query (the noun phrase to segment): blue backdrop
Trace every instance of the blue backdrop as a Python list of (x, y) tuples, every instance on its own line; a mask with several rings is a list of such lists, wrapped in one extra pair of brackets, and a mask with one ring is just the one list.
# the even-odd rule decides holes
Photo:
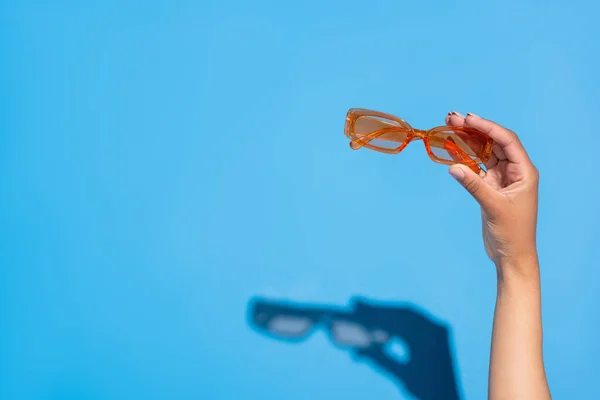
[[(398, 156), (351, 150), (343, 134), (344, 113), (352, 106), (394, 113), (421, 129), (443, 124), (447, 111), (472, 112), (495, 120), (518, 132), (541, 173), (539, 246), (542, 268), (546, 364), (555, 398), (600, 399), (597, 383), (600, 271), (597, 257), (600, 192), (596, 170), (598, 133), (594, 123), (600, 108), (596, 19), (600, 6), (594, 1), (315, 1), (58, 1), (0, 0), (0, 397), (4, 399), (380, 399), (485, 398), (496, 274), (482, 247), (478, 206), (441, 165), (430, 162), (418, 141)], [(395, 348), (380, 343), (388, 337), (397, 341)]]

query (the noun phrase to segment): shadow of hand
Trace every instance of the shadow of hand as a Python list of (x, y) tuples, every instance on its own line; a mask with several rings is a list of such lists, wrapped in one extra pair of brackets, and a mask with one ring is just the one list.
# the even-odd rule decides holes
[(443, 325), (434, 321), (423, 313), (412, 307), (400, 306), (386, 306), (370, 304), (362, 300), (355, 302), (354, 316), (366, 326), (375, 326), (384, 331), (391, 337), (396, 337), (400, 339), (406, 344), (409, 354), (409, 360), (405, 362), (397, 360), (387, 345), (374, 344), (365, 348), (355, 350), (355, 354), (359, 359), (368, 361), (375, 367), (403, 383), (404, 387), (412, 394), (421, 400), (458, 400), (459, 396), (454, 374), (448, 329)]
[[(407, 305), (392, 305), (373, 302), (355, 298), (349, 309), (337, 307), (272, 301), (263, 299), (253, 299), (249, 306), (250, 325), (274, 339), (298, 342), (304, 340), (317, 328), (323, 328), (327, 331), (332, 342), (338, 347), (348, 350), (357, 358), (368, 363), (374, 368), (392, 379), (411, 394), (421, 400), (458, 400), (459, 396), (453, 367), (448, 328), (415, 307)], [(390, 349), (394, 337), (405, 343), (408, 351), (408, 360), (399, 360)]]

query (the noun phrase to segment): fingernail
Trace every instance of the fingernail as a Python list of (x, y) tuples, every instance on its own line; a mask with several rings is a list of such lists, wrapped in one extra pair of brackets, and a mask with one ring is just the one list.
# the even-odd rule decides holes
[(451, 115), (457, 116), (464, 119), (465, 117), (461, 114), (457, 112), (453, 111), (452, 110)]
[(482, 118), (477, 115), (469, 112), (468, 112), (467, 111), (467, 116), (471, 116), (477, 118)]
[(465, 176), (464, 171), (462, 171), (462, 169), (458, 167), (451, 167), (449, 170), (449, 174), (459, 182), (463, 180)]

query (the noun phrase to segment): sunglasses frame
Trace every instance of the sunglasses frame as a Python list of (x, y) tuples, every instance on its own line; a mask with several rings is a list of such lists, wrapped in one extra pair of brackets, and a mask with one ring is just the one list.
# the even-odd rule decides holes
[[(377, 111), (352, 107), (347, 113), (344, 132), (345, 136), (351, 140), (350, 147), (354, 150), (364, 147), (376, 151), (389, 154), (398, 154), (411, 142), (415, 140), (423, 140), (428, 155), (432, 161), (445, 165), (464, 164), (478, 174), (482, 169), (478, 164), (485, 164), (490, 158), (492, 154), (493, 139), (486, 135), (472, 128), (462, 127), (439, 126), (426, 130), (416, 129), (402, 119), (393, 115)], [(471, 158), (468, 153), (469, 151), (475, 154), (473, 150), (454, 142), (435, 136), (449, 131), (474, 136), (485, 141), (481, 152), (475, 158)], [(395, 122), (398, 126), (392, 125), (388, 128), (379, 129), (359, 138), (355, 132), (356, 121), (361, 117), (373, 117), (380, 118)], [(401, 145), (395, 148), (388, 148), (372, 145), (368, 142), (385, 134), (392, 135), (398, 133), (406, 136)], [(450, 160), (437, 157), (433, 152), (431, 147), (441, 148), (446, 150), (454, 159)]]

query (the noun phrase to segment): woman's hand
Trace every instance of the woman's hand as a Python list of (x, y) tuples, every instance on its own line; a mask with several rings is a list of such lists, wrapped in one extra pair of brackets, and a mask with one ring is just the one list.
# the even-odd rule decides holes
[(450, 168), (449, 173), (468, 190), (481, 206), (484, 244), (487, 254), (497, 267), (509, 266), (521, 274), (530, 274), (529, 266), (537, 265), (536, 234), (538, 199), (538, 186), (539, 174), (515, 133), (493, 122), (468, 113), (466, 118), (453, 111), (446, 118), (446, 124), (450, 126), (468, 126), (488, 135), (495, 140), (492, 157), (486, 164), (487, 172), (482, 172), (479, 176), (464, 165), (456, 164)]

